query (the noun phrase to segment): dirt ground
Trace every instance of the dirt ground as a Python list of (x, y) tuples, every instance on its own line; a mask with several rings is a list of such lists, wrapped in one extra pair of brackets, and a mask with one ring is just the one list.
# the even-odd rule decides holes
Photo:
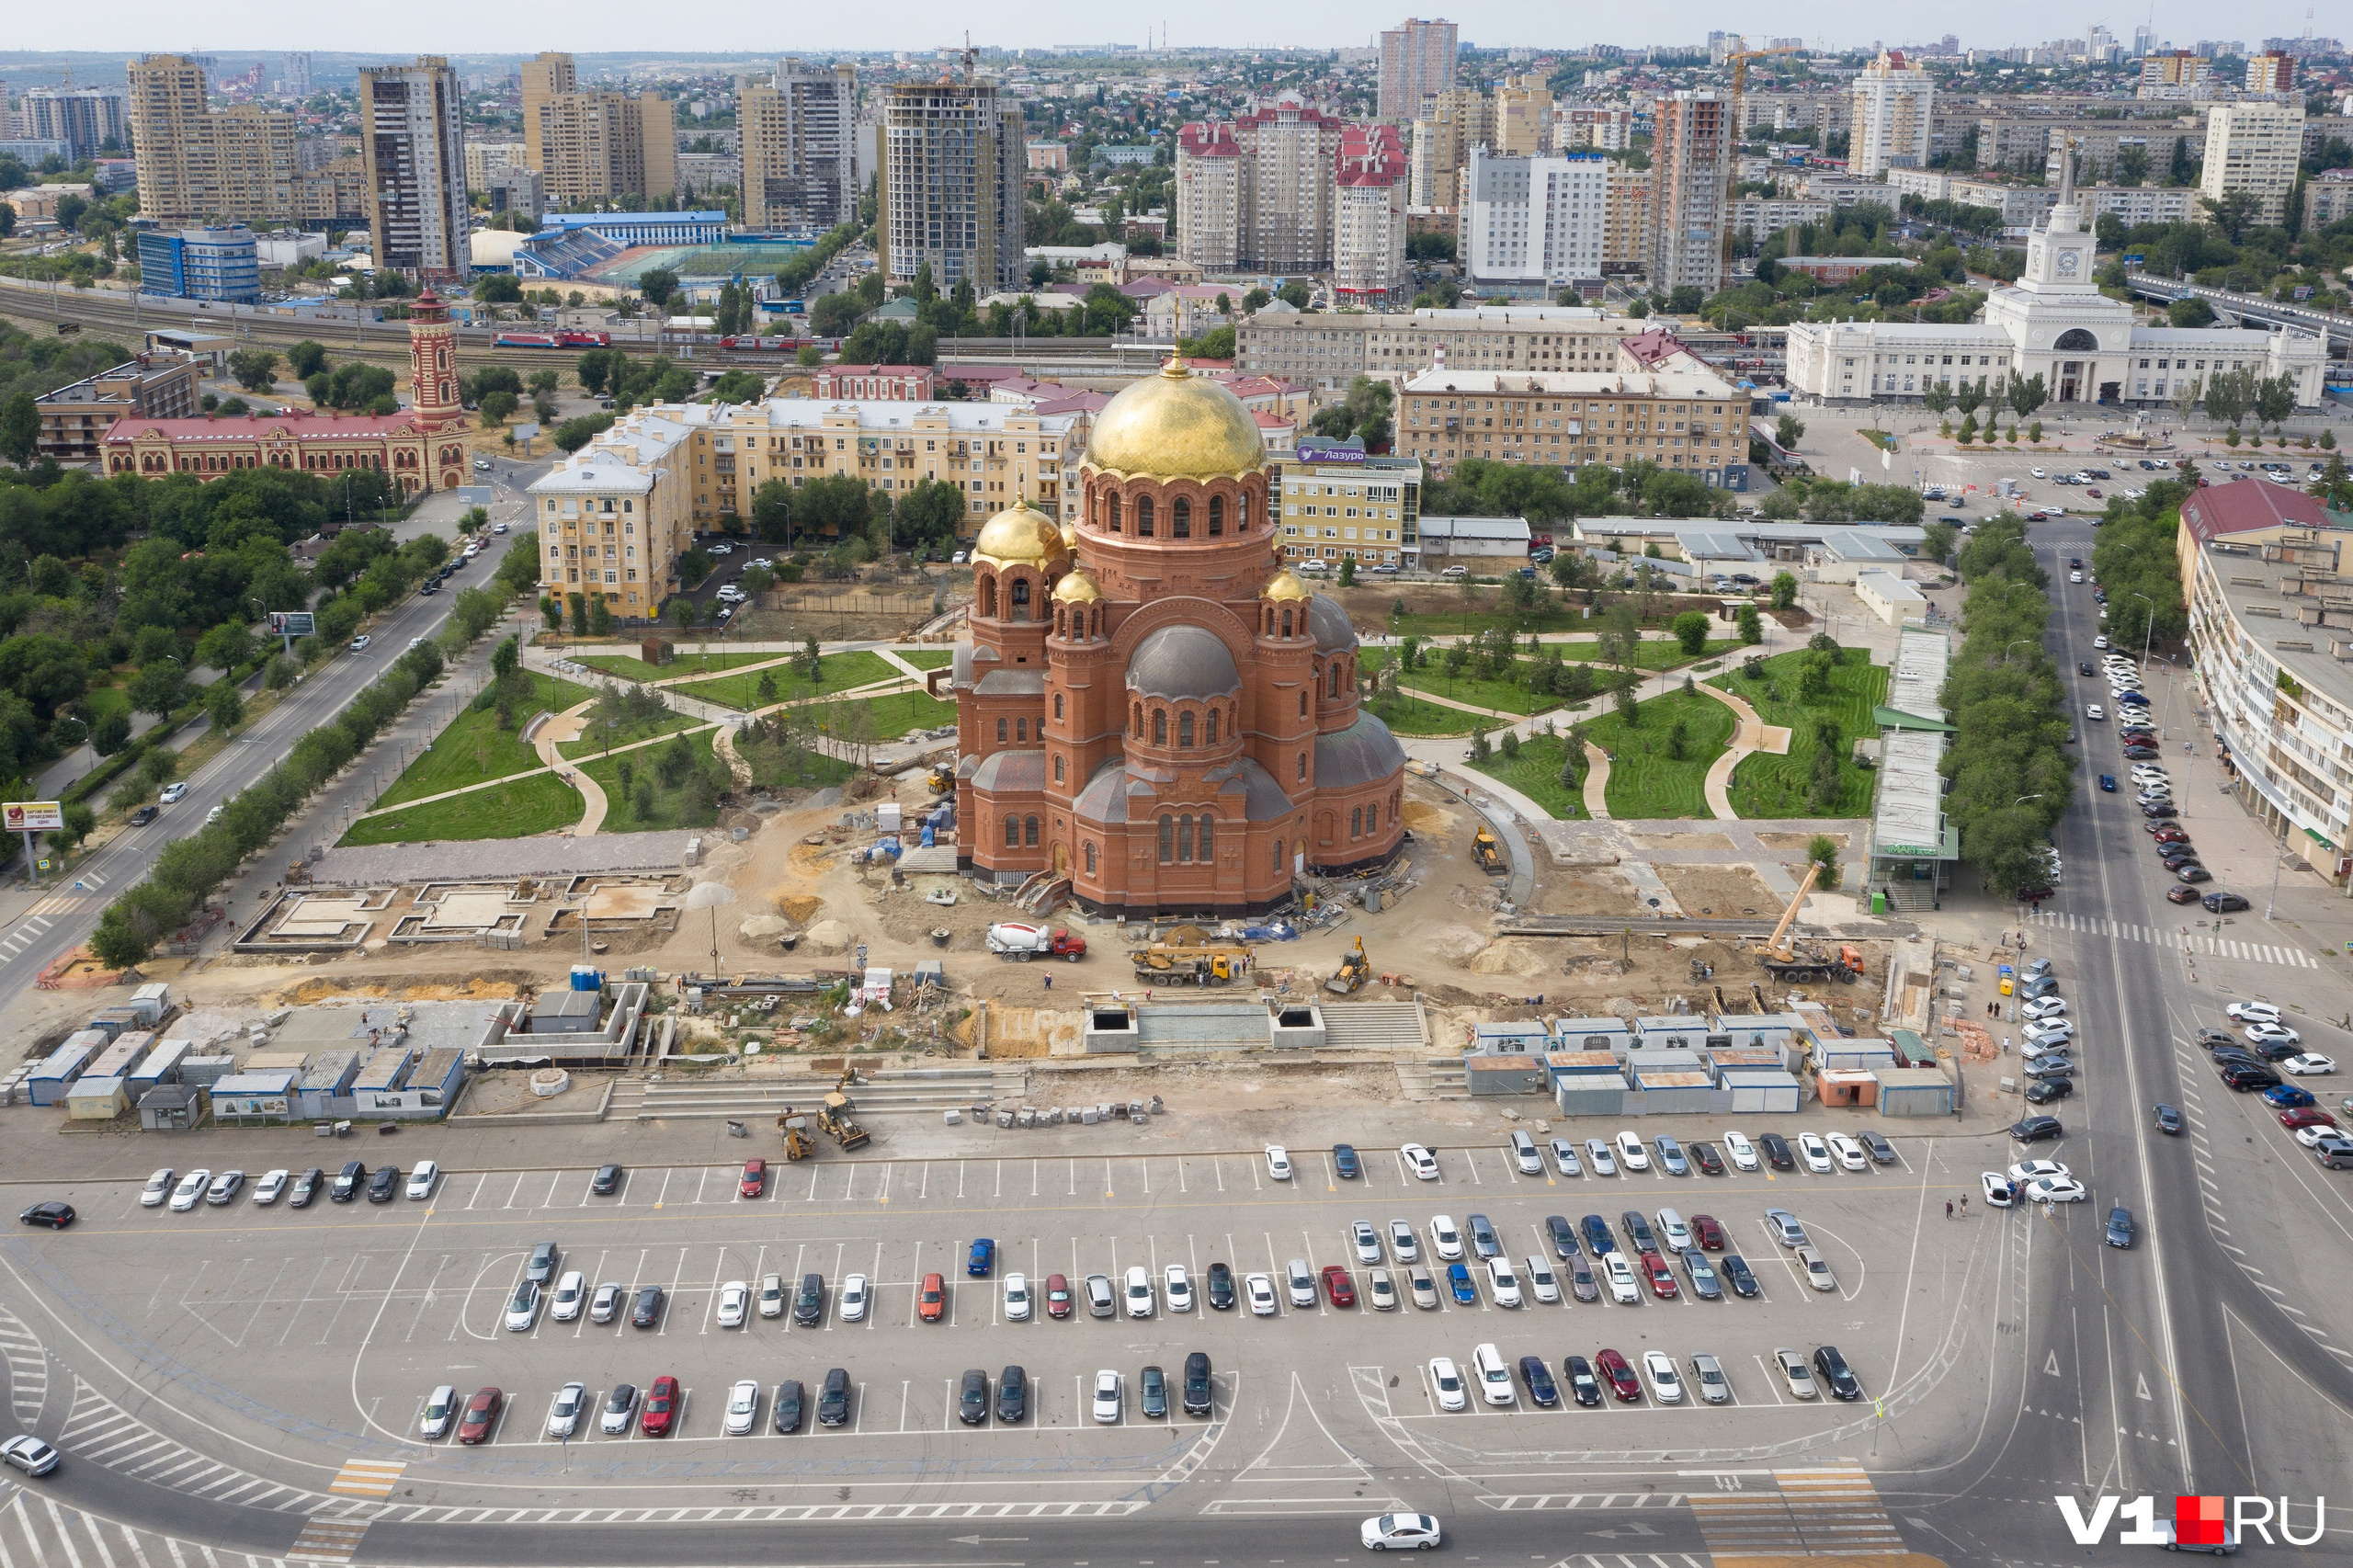
[(1786, 901), (1775, 900), (1757, 875), (1745, 865), (1712, 865), (1657, 863), (1653, 868), (1665, 883), (1687, 915), (1721, 918), (1774, 914)]
[(1637, 903), (1631, 882), (1613, 869), (1603, 868), (1563, 868), (1549, 866), (1540, 858), (1538, 861), (1538, 891), (1534, 907), (1537, 912), (1552, 915), (1612, 916), (1635, 913)]

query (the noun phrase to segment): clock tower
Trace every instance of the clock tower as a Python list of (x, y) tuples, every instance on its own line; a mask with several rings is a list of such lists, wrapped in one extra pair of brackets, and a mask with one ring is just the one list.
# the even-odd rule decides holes
[(2012, 340), (2012, 374), (2021, 379), (2041, 376), (2047, 400), (2052, 404), (2121, 402), (2133, 332), (2131, 305), (2102, 295), (2095, 280), (2097, 237), (2086, 230), (2073, 184), (2073, 140), (2063, 137), (2059, 150), (2062, 167), (2058, 199), (2045, 222), (2030, 236), (2025, 270), (2017, 285), (1996, 291), (1986, 302), (1985, 322), (2002, 329)]

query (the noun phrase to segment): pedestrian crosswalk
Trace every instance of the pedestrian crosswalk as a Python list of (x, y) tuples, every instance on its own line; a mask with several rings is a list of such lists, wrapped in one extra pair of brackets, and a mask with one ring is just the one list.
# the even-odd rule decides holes
[(2317, 959), (2301, 949), (2237, 940), (2179, 928), (2147, 926), (2059, 911), (2041, 911), (2029, 918), (2031, 925), (2159, 946), (2197, 955), (2308, 969), (2320, 968)]
[(306, 1524), (287, 1553), (292, 1561), (347, 1563), (353, 1559), (369, 1526), (367, 1519), (313, 1517)]
[(9, 963), (21, 955), (28, 947), (48, 933), (55, 922), (49, 916), (37, 911), (28, 915), (25, 922), (5, 938), (0, 938), (0, 966)]
[(1774, 1559), (1802, 1556), (1859, 1556), (1904, 1552), (1908, 1550), (1877, 1494), (1875, 1485), (1860, 1466), (1827, 1466), (1814, 1469), (1775, 1471), (1769, 1487), (1712, 1494), (1693, 1494), (1689, 1498), (1711, 1555), (1718, 1565), (1746, 1559)]
[(355, 1457), (347, 1460), (327, 1490), (335, 1494), (383, 1499), (391, 1495), (405, 1469), (405, 1461), (375, 1460)]
[(318, 1492), (271, 1482), (233, 1465), (216, 1460), (158, 1430), (121, 1408), (77, 1375), (73, 1378), (74, 1401), (55, 1444), (78, 1460), (180, 1493), (247, 1507), (281, 1512), (309, 1512), (328, 1502)]
[(49, 1363), (45, 1350), (29, 1328), (13, 1313), (0, 1307), (0, 1358), (4, 1358), (8, 1373), (10, 1404), (19, 1425), (29, 1429), (45, 1403), (49, 1385)]
[(237, 1551), (200, 1541), (160, 1535), (61, 1505), (50, 1497), (0, 1482), (0, 1563), (9, 1568), (290, 1568), (286, 1559)]

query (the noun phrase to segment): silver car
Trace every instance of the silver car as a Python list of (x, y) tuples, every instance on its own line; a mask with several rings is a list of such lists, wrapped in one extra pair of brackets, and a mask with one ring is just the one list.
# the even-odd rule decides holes
[(1728, 1403), (1730, 1397), (1729, 1384), (1716, 1358), (1712, 1354), (1698, 1353), (1691, 1358), (1692, 1381), (1703, 1401), (1711, 1403)]
[(1378, 1233), (1370, 1222), (1358, 1221), (1350, 1225), (1350, 1240), (1358, 1262), (1367, 1265), (1376, 1265), (1384, 1261)]
[(562, 1438), (570, 1437), (576, 1432), (580, 1416), (588, 1401), (588, 1393), (584, 1382), (573, 1381), (562, 1386), (552, 1400), (547, 1419), (546, 1431), (548, 1436)]

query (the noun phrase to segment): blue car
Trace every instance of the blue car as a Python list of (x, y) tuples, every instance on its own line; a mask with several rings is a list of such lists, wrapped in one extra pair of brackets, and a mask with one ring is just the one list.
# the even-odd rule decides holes
[(1469, 1271), (1463, 1263), (1456, 1262), (1448, 1266), (1447, 1277), (1453, 1298), (1458, 1304), (1470, 1305), (1476, 1304), (1477, 1299)]
[(2104, 792), (2116, 792), (2118, 786), (2114, 776), (2101, 773), (2098, 777), (2098, 787)]
[(1539, 1407), (1551, 1408), (1560, 1403), (1557, 1389), (1543, 1358), (1527, 1355), (1519, 1359), (1519, 1370), (1531, 1400)]
[(1334, 1145), (1332, 1155), (1336, 1175), (1344, 1179), (1356, 1179), (1360, 1176), (1361, 1168), (1359, 1158), (1354, 1147), (1345, 1142)]
[(1600, 1215), (1587, 1214), (1581, 1219), (1581, 1227), (1585, 1235), (1588, 1252), (1597, 1258), (1619, 1249), (1616, 1238), (1607, 1222)]
[(1718, 1261), (1717, 1267), (1736, 1294), (1744, 1298), (1753, 1298), (1758, 1294), (1759, 1286), (1749, 1267), (1740, 1255), (1726, 1252)]
[(992, 1272), (995, 1244), (992, 1238), (978, 1238), (972, 1243), (967, 1266), (968, 1276), (986, 1278)]
[(2179, 1135), (2183, 1123), (2181, 1114), (2177, 1108), (2169, 1104), (2160, 1102), (2154, 1107), (2155, 1124), (2160, 1131), (2167, 1135)]
[(2264, 1090), (2262, 1099), (2275, 1109), (2289, 1110), (2310, 1107), (2317, 1104), (2314, 1096), (2299, 1086), (2284, 1084)]

